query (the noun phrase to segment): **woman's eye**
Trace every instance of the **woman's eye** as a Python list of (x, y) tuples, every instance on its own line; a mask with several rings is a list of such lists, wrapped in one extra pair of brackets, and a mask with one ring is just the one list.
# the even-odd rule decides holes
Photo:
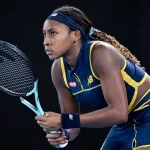
[(56, 32), (51, 32), (51, 35), (56, 35)]

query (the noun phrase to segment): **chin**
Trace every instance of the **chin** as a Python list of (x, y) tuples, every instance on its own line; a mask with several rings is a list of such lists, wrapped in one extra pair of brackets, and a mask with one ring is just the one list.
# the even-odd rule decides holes
[(60, 57), (55, 56), (51, 57), (53, 56), (49, 56), (50, 61), (51, 60), (54, 60), (58, 58)]

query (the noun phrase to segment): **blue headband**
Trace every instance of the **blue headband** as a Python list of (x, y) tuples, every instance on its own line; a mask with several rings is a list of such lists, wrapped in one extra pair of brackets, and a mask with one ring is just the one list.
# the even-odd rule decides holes
[(46, 19), (55, 20), (64, 24), (72, 28), (72, 29), (79, 30), (84, 37), (88, 37), (86, 36), (90, 37), (93, 33), (94, 31), (93, 32), (93, 28), (92, 26), (87, 36), (86, 33), (85, 32), (74, 20), (60, 12), (55, 12), (53, 13)]

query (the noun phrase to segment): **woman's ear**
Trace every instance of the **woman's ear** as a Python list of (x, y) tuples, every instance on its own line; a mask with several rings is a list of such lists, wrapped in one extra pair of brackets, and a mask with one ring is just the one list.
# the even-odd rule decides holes
[(76, 30), (75, 32), (75, 36), (78, 41), (81, 37), (81, 34), (79, 30)]
[(81, 38), (81, 34), (79, 30), (75, 30), (77, 31), (73, 31), (73, 43), (77, 43), (75, 42), (77, 41)]

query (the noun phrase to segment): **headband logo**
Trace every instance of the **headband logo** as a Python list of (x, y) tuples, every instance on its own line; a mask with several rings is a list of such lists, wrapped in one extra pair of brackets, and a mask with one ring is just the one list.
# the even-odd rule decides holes
[(50, 15), (52, 16), (57, 16), (58, 14), (57, 13), (53, 13), (53, 14)]

